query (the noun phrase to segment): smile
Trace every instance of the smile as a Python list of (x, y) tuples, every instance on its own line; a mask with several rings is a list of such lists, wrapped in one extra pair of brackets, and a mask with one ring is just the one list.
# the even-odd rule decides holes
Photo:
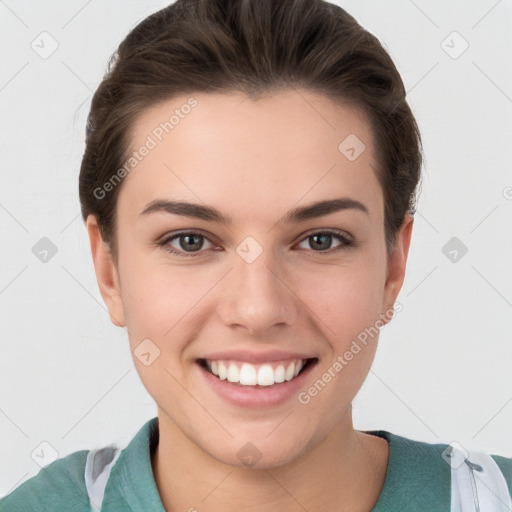
[(203, 367), (221, 380), (227, 380), (228, 382), (242, 386), (271, 386), (291, 381), (299, 375), (309, 363), (313, 359), (298, 359), (283, 361), (273, 361), (268, 363), (258, 364), (253, 364), (248, 362), (224, 360), (214, 360), (204, 359), (202, 362)]

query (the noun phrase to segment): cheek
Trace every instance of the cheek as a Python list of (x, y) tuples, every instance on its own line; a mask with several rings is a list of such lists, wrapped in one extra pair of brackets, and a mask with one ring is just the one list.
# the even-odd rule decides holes
[(314, 312), (313, 318), (318, 319), (317, 323), (324, 333), (327, 340), (331, 342), (332, 347), (335, 352), (344, 351), (347, 344), (367, 328), (374, 325), (379, 316), (383, 293), (383, 269), (377, 264), (377, 260), (368, 258), (367, 262), (363, 260), (344, 265), (320, 267), (313, 272), (304, 272), (301, 278), (301, 290), (298, 294), (304, 301), (308, 308)]
[(133, 350), (142, 339), (148, 338), (155, 341), (159, 346), (165, 332), (171, 327), (177, 300), (174, 298), (180, 295), (172, 288), (172, 282), (163, 270), (157, 266), (153, 260), (144, 255), (142, 251), (128, 240), (124, 240), (120, 237), (120, 255), (119, 265), (121, 277), (121, 292), (125, 316), (131, 345)]
[(311, 422), (316, 422), (315, 418), (322, 417), (326, 429), (332, 428), (356, 395), (367, 376), (375, 355), (379, 333), (379, 322), (383, 292), (384, 272), (377, 259), (368, 258), (367, 260), (327, 269), (307, 274), (307, 280), (303, 280), (300, 295), (308, 309), (317, 329), (321, 331), (329, 347), (318, 370), (318, 379), (311, 382), (298, 398), (300, 403), (311, 412)]
[[(200, 330), (200, 322), (218, 308), (209, 299), (216, 293), (210, 294), (224, 272), (214, 265), (184, 266), (168, 265), (163, 258), (151, 258), (126, 246), (120, 266), (122, 281), (122, 293), (126, 319), (132, 345), (145, 338), (159, 340), (159, 345), (167, 346), (169, 338), (173, 340), (173, 348), (177, 349), (179, 340), (191, 336), (191, 332), (185, 333), (184, 329)], [(339, 263), (310, 265), (305, 269), (293, 269), (287, 276), (294, 293), (287, 300), (298, 301), (298, 309), (306, 307), (305, 314), (321, 329), (336, 351), (344, 349), (344, 345), (366, 328), (374, 324), (379, 315), (383, 294), (384, 270), (375, 256), (358, 254)]]
[(165, 258), (151, 258), (139, 251), (139, 255), (134, 251), (123, 260), (122, 297), (132, 350), (145, 338), (151, 339), (160, 348), (163, 356), (180, 354), (189, 339), (193, 338), (192, 331), (199, 326), (196, 316), (201, 309), (201, 299), (208, 294), (218, 280), (218, 275), (206, 266), (193, 268), (166, 264)]

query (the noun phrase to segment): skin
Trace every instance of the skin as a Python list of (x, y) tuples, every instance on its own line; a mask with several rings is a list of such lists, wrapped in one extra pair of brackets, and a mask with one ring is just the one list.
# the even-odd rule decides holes
[[(160, 356), (146, 367), (136, 356), (133, 361), (143, 383), (157, 404), (161, 437), (151, 464), (165, 510), (303, 510), (370, 511), (382, 490), (388, 463), (388, 442), (353, 428), (351, 403), (366, 378), (374, 358), (378, 336), (374, 337), (308, 404), (302, 404), (294, 397), (278, 407), (248, 409), (224, 402), (200, 376), (196, 360), (211, 351), (241, 347), (257, 351), (279, 349), (301, 351), (319, 359), (309, 375), (306, 390), (350, 347), (351, 341), (393, 307), (403, 282), (413, 222), (407, 214), (397, 235), (395, 248), (387, 259), (384, 234), (384, 198), (374, 170), (378, 167), (370, 125), (357, 107), (336, 105), (326, 97), (307, 91), (290, 89), (255, 101), (239, 93), (194, 94), (199, 104), (126, 176), (117, 203), (119, 260), (116, 267), (92, 214), (86, 221), (98, 284), (114, 325), (127, 327), (132, 353), (146, 337), (160, 349)], [(140, 216), (146, 205), (157, 198), (188, 201), (212, 206), (234, 219), (232, 227), (162, 212)], [(351, 208), (289, 226), (281, 221), (286, 213), (295, 207), (346, 196), (364, 203), (369, 214)], [(183, 95), (144, 111), (132, 130), (132, 148), (140, 147), (155, 127), (189, 99)], [(182, 230), (199, 230), (207, 237), (197, 257), (175, 256), (156, 244), (159, 239)], [(342, 243), (334, 236), (328, 249), (315, 249), (309, 233), (334, 228), (349, 234), (356, 244), (330, 253)], [(337, 147), (350, 134), (355, 134), (367, 147), (355, 161), (349, 161)], [(248, 264), (235, 250), (248, 235), (254, 238), (264, 251), (254, 262)], [(236, 454), (249, 441), (256, 446), (262, 458), (247, 468)], [(184, 253), (179, 238), (168, 244)]]

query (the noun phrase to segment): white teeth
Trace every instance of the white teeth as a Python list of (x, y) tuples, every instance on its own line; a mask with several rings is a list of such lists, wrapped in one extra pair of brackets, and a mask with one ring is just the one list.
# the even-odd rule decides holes
[(274, 379), (275, 383), (281, 383), (285, 381), (285, 370), (283, 365), (279, 365), (276, 369), (274, 373)]
[(304, 360), (296, 360), (292, 361), (287, 365), (279, 364), (274, 368), (271, 364), (255, 365), (248, 363), (242, 363), (231, 361), (214, 361), (206, 360), (206, 365), (213, 375), (218, 376), (220, 380), (226, 380), (232, 383), (237, 383), (248, 386), (270, 386), (292, 380), (297, 376), (303, 367), (305, 362)]
[(227, 373), (227, 380), (230, 382), (239, 382), (240, 378), (240, 371), (238, 368), (235, 364), (231, 363), (229, 366)]
[(259, 368), (257, 380), (258, 385), (267, 386), (274, 384), (274, 372), (271, 366), (267, 364)]
[(295, 369), (295, 365), (293, 362), (289, 364), (289, 365), (285, 372), (285, 380), (288, 381), (289, 381), (293, 378)]
[(240, 384), (245, 385), (257, 385), (257, 376), (256, 369), (250, 364), (244, 363), (241, 368), (240, 372), (239, 379)]
[(225, 365), (221, 362), (219, 362), (218, 365), (218, 375), (221, 380), (225, 380), (227, 377), (227, 370)]

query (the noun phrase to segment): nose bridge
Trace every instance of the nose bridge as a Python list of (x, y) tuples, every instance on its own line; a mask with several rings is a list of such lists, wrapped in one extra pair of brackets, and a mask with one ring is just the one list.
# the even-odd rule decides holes
[(282, 264), (272, 250), (264, 250), (255, 240), (248, 236), (237, 248), (234, 260), (234, 267), (227, 277), (222, 294), (220, 298), (221, 303), (218, 310), (224, 323), (229, 326), (238, 325), (243, 326), (252, 333), (263, 332), (275, 325), (293, 324), (297, 317), (297, 299), (291, 290)]

